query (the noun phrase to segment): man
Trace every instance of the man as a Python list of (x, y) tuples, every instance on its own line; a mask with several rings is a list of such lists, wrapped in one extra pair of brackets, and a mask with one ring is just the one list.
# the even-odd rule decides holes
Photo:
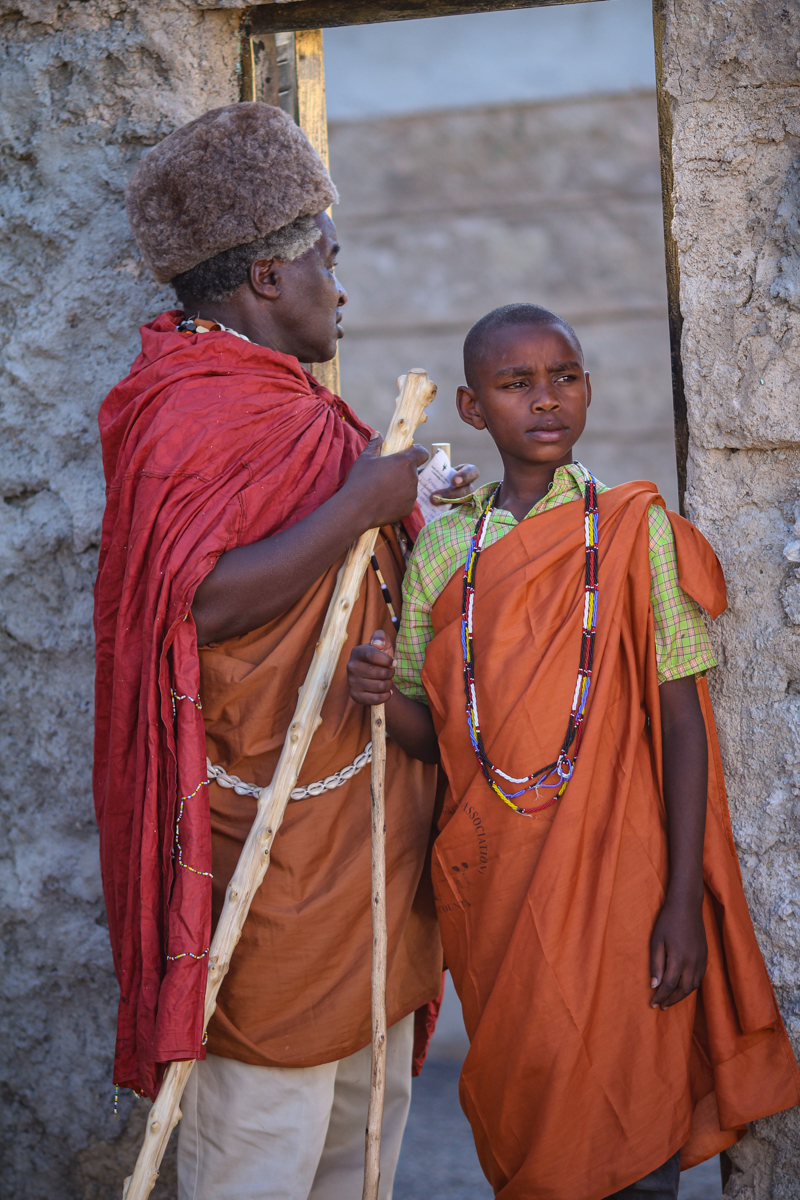
[[(349, 1200), (360, 1191), (369, 1078), (371, 931), (369, 777), (362, 769), (369, 719), (348, 697), (344, 653), (261, 888), (255, 897), (203, 1047), (203, 1001), (210, 936), (255, 810), (257, 792), (272, 776), (346, 550), (365, 529), (381, 527), (380, 541), (347, 630), (355, 646), (375, 627), (394, 635), (391, 605), (399, 612), (405, 546), (422, 525), (414, 501), (422, 448), (380, 459), (380, 439), (299, 364), (333, 358), (346, 296), (335, 277), (336, 234), (326, 208), (338, 197), (326, 169), (302, 132), (280, 110), (258, 103), (216, 109), (174, 133), (144, 157), (130, 182), (126, 205), (139, 248), (158, 281), (173, 283), (182, 311), (167, 312), (142, 329), (142, 350), (129, 375), (108, 396), (99, 412), (108, 492), (96, 596), (97, 672), (96, 802), (110, 934), (121, 991), (115, 1081), (154, 1096), (169, 1060), (199, 1058), (184, 1099), (179, 1148), (180, 1197)], [(387, 764), (388, 987), (389, 1061), (381, 1196), (389, 1199), (409, 1100), (415, 1010), (424, 1015), (440, 989), (442, 959), (426, 862), (434, 808), (436, 769), (417, 762), (391, 744)], [(465, 467), (453, 483), (468, 484), (478, 473)]]

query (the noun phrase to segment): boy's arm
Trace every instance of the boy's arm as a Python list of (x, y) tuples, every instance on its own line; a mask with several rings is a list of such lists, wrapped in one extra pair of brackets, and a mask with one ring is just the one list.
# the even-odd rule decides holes
[(381, 630), (374, 632), (369, 644), (356, 647), (351, 653), (347, 668), (349, 689), (353, 702), (367, 706), (384, 703), (385, 707), (387, 732), (408, 755), (425, 762), (439, 764), (439, 750), (432, 717), (426, 704), (406, 696), (392, 685), (395, 669), (395, 663), (388, 640)]
[(668, 828), (669, 882), (664, 904), (655, 924), (651, 940), (651, 985), (654, 991), (650, 1006), (665, 1009), (685, 998), (700, 985), (706, 968), (707, 946), (702, 915), (703, 893), (703, 848), (707, 802), (708, 760), (707, 738), (694, 675), (662, 683), (659, 688), (662, 731), (664, 794)]

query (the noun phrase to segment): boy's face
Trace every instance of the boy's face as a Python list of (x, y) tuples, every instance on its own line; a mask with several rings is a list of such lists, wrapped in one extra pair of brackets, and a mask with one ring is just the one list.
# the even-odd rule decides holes
[(561, 465), (572, 461), (572, 448), (584, 430), (591, 393), (589, 375), (585, 372), (580, 348), (562, 327), (555, 325), (518, 325), (501, 327), (489, 333), (473, 372), (472, 386), (458, 388), (457, 405), (462, 420), (478, 429), (488, 429), (503, 458), (534, 464)]

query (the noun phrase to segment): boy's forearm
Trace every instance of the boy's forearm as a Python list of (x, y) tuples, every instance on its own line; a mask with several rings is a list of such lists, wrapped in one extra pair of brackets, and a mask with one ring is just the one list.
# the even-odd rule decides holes
[(708, 758), (707, 737), (694, 677), (663, 683), (659, 689), (661, 705), (665, 807), (667, 815), (670, 870), (668, 894), (671, 898), (700, 903), (703, 895), (703, 848), (707, 802)]
[(394, 686), (391, 697), (385, 704), (387, 732), (408, 755), (424, 762), (439, 764), (439, 748), (432, 717), (427, 705), (404, 695)]

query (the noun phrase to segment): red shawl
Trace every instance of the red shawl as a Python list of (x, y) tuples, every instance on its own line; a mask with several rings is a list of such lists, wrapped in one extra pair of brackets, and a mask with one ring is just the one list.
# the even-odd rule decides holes
[(94, 787), (104, 890), (114, 959), (120, 990), (114, 1081), (154, 1096), (167, 1061), (201, 1057), (207, 954), (211, 935), (211, 847), (204, 724), (198, 701), (199, 666), (195, 627), (190, 608), (196, 589), (223, 551), (270, 536), (307, 516), (339, 489), (372, 432), (343, 401), (316, 382), (295, 359), (222, 332), (177, 333), (178, 314), (170, 311), (141, 329), (142, 349), (129, 374), (104, 400), (99, 414), (107, 492), (95, 602), (97, 679)]

